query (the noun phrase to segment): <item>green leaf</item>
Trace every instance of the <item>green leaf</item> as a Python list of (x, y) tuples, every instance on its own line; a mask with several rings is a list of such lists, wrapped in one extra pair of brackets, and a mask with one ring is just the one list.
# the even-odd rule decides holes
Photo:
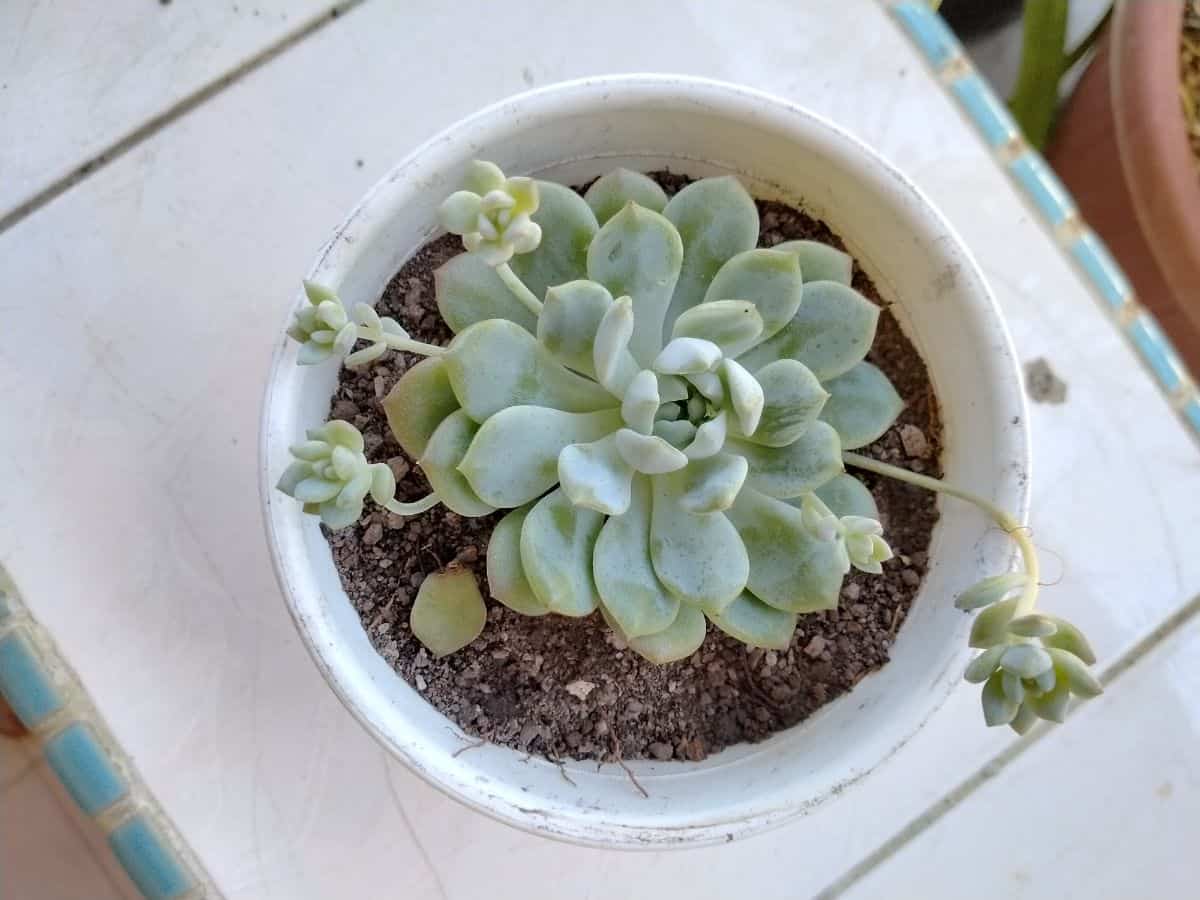
[(1036, 715), (1044, 719), (1058, 723), (1064, 723), (1070, 696), (1070, 685), (1065, 679), (1056, 683), (1052, 689), (1039, 697), (1028, 697), (1026, 703), (1031, 706)]
[(980, 612), (972, 624), (968, 643), (970, 647), (983, 649), (1008, 642), (1007, 627), (1015, 612), (1017, 599), (1002, 601), (989, 606)]
[[(537, 323), (537, 335), (540, 342), (561, 363), (588, 376), (595, 377), (594, 356), (594, 343), (600, 322), (613, 303), (613, 298), (603, 286), (587, 280), (577, 280), (547, 289), (544, 306)], [(638, 368), (630, 353), (624, 351), (618, 362), (620, 383), (625, 384), (636, 374)]]
[(409, 622), (412, 633), (437, 658), (453, 653), (469, 644), (480, 635), (486, 622), (486, 607), (473, 574), (469, 570), (452, 568), (444, 572), (429, 574), (421, 584), (412, 608)]
[(549, 612), (548, 606), (540, 601), (534, 593), (525, 575), (520, 553), (520, 539), (522, 528), (529, 511), (529, 507), (522, 507), (509, 512), (494, 528), (488, 546), (486, 560), (489, 591), (493, 598), (519, 614), (539, 617)]
[(816, 421), (829, 396), (816, 377), (801, 362), (785, 359), (763, 366), (755, 375), (764, 393), (764, 405), (757, 429), (747, 438), (752, 442), (772, 447), (783, 447), (794, 442)]
[(649, 210), (661, 213), (667, 203), (667, 196), (661, 187), (651, 178), (641, 173), (623, 168), (618, 168), (597, 179), (584, 194), (584, 199), (591, 208), (598, 222), (603, 225), (631, 201)]
[(449, 509), (461, 515), (472, 517), (487, 515), (495, 510), (477, 495), (459, 469), (460, 465), (479, 428), (461, 409), (448, 415), (433, 433), (422, 455), (417, 461), (433, 489)]
[(691, 461), (679, 474), (681, 489), (679, 500), (681, 506), (691, 513), (712, 513), (727, 509), (733, 504), (746, 478), (748, 467), (744, 457), (725, 453), (719, 453), (709, 457)]
[(870, 490), (854, 476), (847, 474), (842, 474), (833, 478), (815, 490), (816, 495), (837, 517), (854, 516), (879, 520), (879, 511)]
[[(669, 329), (683, 312), (702, 302), (711, 283), (723, 265), (738, 254), (756, 248), (759, 232), (759, 219), (753, 199), (734, 176), (722, 176), (698, 180), (679, 191), (664, 208), (663, 214), (676, 228), (682, 240), (683, 263), (664, 324)], [(754, 299), (747, 297), (723, 297), (718, 299)]]
[(1034, 644), (1025, 643), (1010, 645), (1001, 657), (1001, 667), (1005, 670), (1020, 678), (1032, 679), (1051, 668), (1054, 663), (1047, 651)]
[(1057, 630), (1054, 634), (1043, 638), (1043, 644), (1048, 647), (1056, 648), (1073, 654), (1089, 665), (1096, 663), (1096, 656), (1087, 639), (1078, 628), (1066, 620), (1058, 617), (1047, 616), (1055, 625)]
[(1028, 580), (1027, 574), (1023, 572), (1008, 572), (999, 575), (987, 577), (963, 592), (955, 601), (955, 607), (967, 611), (991, 605), (1022, 589)]
[(1031, 698), (1027, 698), (1019, 707), (1016, 714), (1008, 724), (1018, 735), (1023, 735), (1029, 731), (1037, 721), (1038, 715), (1031, 701)]
[(439, 312), (451, 330), (457, 333), (476, 323), (491, 319), (505, 319), (515, 323), (532, 334), (536, 328), (536, 317), (504, 284), (494, 269), (475, 254), (463, 253), (450, 259), (435, 271), (435, 290)]
[(889, 380), (878, 368), (868, 362), (861, 362), (844, 374), (824, 383), (830, 395), (819, 416), (834, 427), (840, 436), (843, 449), (854, 449), (868, 445), (883, 435), (894, 422), (905, 405)]
[(674, 323), (672, 334), (673, 338), (688, 337), (706, 340), (720, 347), (724, 356), (736, 356), (757, 342), (763, 330), (763, 320), (754, 304), (744, 300), (719, 300), (704, 302), (684, 312)]
[(761, 334), (743, 346), (733, 348), (727, 355), (736, 356), (754, 344), (771, 337), (793, 319), (802, 304), (803, 285), (801, 269), (796, 255), (771, 249), (751, 249), (738, 254), (727, 261), (716, 274), (706, 292), (704, 300), (705, 304), (720, 300), (741, 300), (753, 303), (762, 317), (763, 326)]
[(829, 281), (851, 286), (854, 261), (850, 255), (829, 245), (814, 240), (796, 240), (778, 244), (771, 248), (776, 251), (794, 253), (798, 258), (804, 283), (822, 281)]
[(616, 434), (609, 434), (604, 438), (588, 443), (578, 443), (565, 447), (558, 456), (557, 467), (558, 477), (561, 487), (573, 504), (586, 507), (608, 515), (620, 515), (626, 511), (631, 499), (631, 487), (634, 471), (625, 461), (616, 445)]
[(1065, 680), (1069, 685), (1071, 692), (1085, 698), (1093, 698), (1103, 692), (1103, 687), (1088, 669), (1084, 661), (1073, 653), (1057, 648), (1050, 648), (1048, 652), (1053, 661), (1054, 668), (1059, 681)]
[(1057, 629), (1053, 621), (1049, 617), (1035, 613), (1012, 620), (1009, 624), (1009, 632), (1015, 635), (1025, 637), (1037, 637), (1042, 638), (1052, 635)]
[(627, 640), (662, 631), (674, 622), (680, 606), (678, 598), (668, 593), (655, 574), (649, 551), (650, 542), (652, 497), (649, 477), (639, 475), (633, 481), (630, 502), (625, 512), (606, 521), (596, 542), (593, 558), (593, 573), (602, 606), (617, 624)]
[(462, 407), (471, 418), (481, 423), (499, 411), (512, 406), (527, 405), (550, 407), (570, 412), (591, 412), (613, 407), (615, 399), (601, 386), (565, 368), (529, 333), (511, 322), (499, 319), (476, 323), (456, 337), (443, 357), (450, 383)]
[(679, 472), (652, 478), (653, 492), (650, 550), (655, 572), (667, 589), (684, 601), (712, 612), (721, 610), (740, 594), (746, 585), (749, 564), (744, 545), (730, 521), (721, 513), (696, 514), (684, 509), (681, 499), (686, 483)]
[(655, 664), (663, 664), (686, 658), (696, 651), (702, 644), (706, 635), (706, 625), (704, 613), (698, 608), (682, 604), (674, 621), (665, 629), (653, 634), (628, 639), (628, 644), (637, 653)]
[(802, 362), (823, 382), (846, 372), (864, 359), (874, 340), (880, 309), (870, 301), (847, 286), (828, 281), (804, 283), (803, 301), (796, 315), (777, 334), (748, 351), (740, 360), (752, 372), (777, 359), (788, 358)]
[(982, 693), (982, 706), (986, 724), (991, 727), (1009, 724), (1017, 714), (1019, 705), (1004, 694), (1002, 684), (1003, 678), (1002, 673), (998, 672), (991, 676), (985, 684)]
[(749, 556), (750, 566), (747, 589), (765, 603), (784, 612), (803, 613), (836, 608), (844, 575), (848, 567), (840, 542), (818, 540), (804, 526), (800, 509), (750, 489), (743, 489), (727, 514), (739, 533)]
[(537, 247), (529, 253), (515, 255), (509, 262), (511, 268), (538, 299), (542, 299), (549, 287), (586, 277), (588, 247), (600, 228), (590, 207), (574, 190), (553, 182), (536, 180), (540, 204), (530, 219), (542, 228), (542, 237)]
[(458, 469), (483, 501), (497, 508), (518, 507), (538, 497), (558, 483), (558, 460), (560, 452), (569, 445), (593, 441), (621, 427), (622, 421), (618, 410), (613, 409), (590, 413), (570, 413), (547, 407), (522, 405), (504, 409), (487, 419), (479, 429)]
[(727, 438), (726, 451), (744, 456), (749, 464), (748, 487), (780, 499), (793, 498), (817, 489), (842, 472), (841, 445), (837, 434), (830, 425), (818, 419), (795, 442), (783, 448), (766, 447), (732, 437)]
[(750, 646), (768, 649), (785, 650), (790, 646), (797, 622), (797, 614), (784, 612), (766, 604), (748, 592), (744, 592), (721, 612), (708, 615), (710, 621), (725, 633)]
[(629, 348), (640, 367), (648, 367), (662, 346), (665, 314), (678, 278), (683, 257), (683, 249), (678, 232), (663, 215), (631, 202), (605, 223), (592, 242), (587, 254), (587, 273), (589, 278), (604, 285), (614, 297), (629, 296), (633, 301), (634, 329)]
[(593, 550), (605, 517), (594, 510), (574, 506), (561, 490), (556, 490), (536, 502), (523, 524), (520, 543), (521, 559), (527, 579), (536, 597), (552, 611), (566, 616), (579, 617), (587, 615), (596, 609), (597, 597), (592, 572)]
[(404, 450), (415, 460), (423, 454), (430, 438), (437, 427), (447, 416), (459, 408), (458, 401), (450, 384), (443, 360), (438, 356), (422, 360), (406, 372), (396, 383), (381, 402), (391, 430)]
[(987, 649), (974, 658), (968, 665), (964, 674), (964, 679), (969, 683), (981, 683), (989, 679), (999, 666), (1001, 657), (1007, 648), (1006, 644)]

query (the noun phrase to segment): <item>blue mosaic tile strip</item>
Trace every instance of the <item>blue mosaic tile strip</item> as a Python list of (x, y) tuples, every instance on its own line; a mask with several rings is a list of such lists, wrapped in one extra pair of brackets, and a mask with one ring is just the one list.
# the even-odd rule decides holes
[(1110, 309), (1114, 311), (1126, 304), (1133, 297), (1133, 289), (1126, 277), (1100, 238), (1089, 230), (1070, 246), (1069, 252), (1094, 286)]
[(37, 657), (32, 644), (23, 629), (17, 629), (0, 640), (0, 691), (17, 716), (26, 727), (32, 729), (64, 706), (63, 697), (54, 682)]
[(128, 787), (90, 726), (82, 722), (75, 722), (48, 740), (44, 748), (44, 754), (48, 762), (82, 811), (89, 815), (96, 815), (128, 795)]
[[(1194, 379), (1187, 371), (1170, 342), (1149, 312), (1130, 305), (1136, 301), (1129, 281), (1098, 236), (1084, 227), (1081, 235), (1066, 248), (1078, 268), (1117, 323), (1194, 438), (1200, 441), (1200, 401)], [(952, 78), (948, 87), (968, 119), (975, 125), (985, 142), (995, 150), (1006, 147), (1020, 133), (1007, 111), (981, 77), (961, 58), (961, 47), (942, 19), (922, 0), (904, 0), (890, 7), (893, 15), (924, 56), (945, 80)], [(1077, 209), (1068, 191), (1040, 155), (1027, 147), (1010, 159), (1012, 150), (1007, 148), (999, 160), (1052, 231), (1067, 222), (1063, 229), (1068, 235), (1077, 222)], [(953, 60), (958, 60), (952, 68), (945, 67)]]
[(69, 721), (34, 732), (24, 740), (43, 742), (43, 756), (81, 811), (108, 833), (108, 844), (145, 900), (165, 900), (219, 896), (194, 859), (186, 852), (165, 819), (159, 817), (144, 788), (126, 778), (130, 763), (118, 764), (111, 749), (115, 744), (75, 676), (56, 654), (50, 641), (30, 617), (11, 582), (0, 569), (0, 693), (27, 727), (34, 729), (70, 704)]
[(109, 833), (108, 842), (115, 855), (146, 900), (170, 900), (181, 896), (192, 888), (193, 881), (155, 825), (146, 816), (138, 814)]

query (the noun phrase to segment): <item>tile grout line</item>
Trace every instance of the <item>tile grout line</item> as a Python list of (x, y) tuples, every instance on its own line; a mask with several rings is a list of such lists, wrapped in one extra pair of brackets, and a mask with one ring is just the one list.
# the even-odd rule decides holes
[[(1055, 725), (1042, 722), (1025, 738), (1016, 740), (898, 830), (895, 834), (815, 895), (815, 900), (834, 900), (896, 854), (943, 818), (1025, 753), (1054, 731)], [(1200, 615), (1200, 595), (1196, 595), (1165, 619), (1100, 673), (1099, 679), (1106, 689), (1160, 646), (1178, 630)], [(1080, 707), (1075, 704), (1073, 711)]]
[(4, 233), (98, 171), (135, 149), (166, 127), (197, 108), (349, 12), (367, 0), (341, 0), (274, 42), (265, 47), (232, 69), (220, 75), (151, 117), (141, 125), (120, 138), (0, 217), (0, 234)]

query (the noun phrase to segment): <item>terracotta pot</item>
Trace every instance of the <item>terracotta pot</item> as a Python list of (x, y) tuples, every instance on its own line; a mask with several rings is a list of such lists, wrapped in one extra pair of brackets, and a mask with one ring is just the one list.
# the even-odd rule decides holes
[(1097, 53), (1061, 117), (1048, 158), (1074, 196), (1084, 218), (1102, 236), (1134, 285), (1139, 300), (1153, 311), (1193, 370), (1200, 369), (1200, 180), (1191, 155), (1179, 93), (1179, 51), (1183, 2), (1120, 1)]

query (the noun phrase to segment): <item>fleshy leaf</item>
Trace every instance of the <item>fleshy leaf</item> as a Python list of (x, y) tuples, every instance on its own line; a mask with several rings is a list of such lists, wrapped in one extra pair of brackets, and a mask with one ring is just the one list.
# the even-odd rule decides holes
[(748, 351), (740, 360), (749, 370), (754, 371), (777, 359), (788, 358), (802, 362), (823, 382), (844, 373), (864, 359), (874, 339), (880, 308), (849, 287), (829, 281), (805, 283), (802, 303), (795, 316), (777, 334)]
[(452, 568), (446, 571), (430, 574), (421, 584), (411, 610), (409, 623), (412, 633), (437, 658), (453, 653), (469, 644), (481, 633), (486, 622), (486, 607), (473, 573), (465, 569)]
[(458, 468), (479, 428), (462, 410), (457, 410), (445, 418), (434, 432), (418, 462), (430, 484), (446, 506), (454, 512), (470, 517), (482, 516), (493, 512), (494, 508), (479, 498)]
[(649, 434), (652, 429), (656, 414), (661, 404), (661, 400), (658, 390), (658, 378), (654, 372), (644, 368), (629, 382), (621, 404), (621, 413), (625, 424), (631, 428), (644, 434)]
[(1035, 644), (1021, 643), (1008, 646), (1001, 658), (1001, 667), (1019, 678), (1034, 678), (1052, 667), (1053, 662), (1048, 652)]
[(549, 608), (536, 597), (525, 575), (520, 552), (520, 538), (523, 524), (529, 512), (529, 507), (522, 507), (509, 512), (494, 528), (488, 546), (486, 559), (489, 590), (492, 597), (509, 608), (523, 615), (540, 616), (549, 612)]
[(683, 247), (677, 230), (663, 215), (630, 202), (604, 224), (592, 242), (587, 255), (587, 272), (589, 278), (602, 284), (616, 297), (627, 295), (632, 298), (635, 326), (629, 349), (641, 367), (648, 367), (661, 348), (664, 329), (664, 317), (678, 278), (683, 257)]
[(966, 668), (963, 678), (970, 683), (981, 683), (987, 680), (999, 667), (1001, 657), (1007, 648), (1006, 645), (999, 645), (983, 651), (970, 662)]
[(622, 515), (630, 504), (631, 487), (634, 471), (625, 461), (617, 448), (615, 434), (610, 435), (590, 443), (578, 443), (565, 447), (558, 456), (557, 471), (561, 488), (573, 504), (587, 507), (608, 515)]
[(687, 456), (663, 438), (656, 435), (645, 435), (628, 428), (622, 428), (615, 434), (615, 446), (627, 464), (639, 472), (652, 475), (668, 473), (681, 469), (689, 463)]
[(786, 650), (790, 645), (797, 621), (797, 614), (784, 612), (766, 604), (748, 592), (744, 592), (720, 613), (709, 614), (708, 618), (721, 630), (738, 640), (752, 647), (780, 650)]
[(728, 427), (729, 415), (723, 410), (714, 417), (704, 422), (696, 429), (696, 433), (691, 443), (684, 448), (685, 454), (690, 460), (702, 460), (712, 457), (722, 449), (728, 434)]
[(597, 328), (605, 313), (612, 304), (613, 298), (603, 286), (587, 280), (575, 280), (549, 288), (546, 292), (544, 306), (538, 318), (536, 327), (538, 340), (564, 365), (590, 376), (594, 376), (593, 349)]
[(510, 267), (537, 298), (542, 299), (550, 286), (586, 277), (588, 248), (599, 228), (594, 214), (583, 198), (572, 189), (553, 182), (536, 180), (539, 204), (530, 219), (541, 228), (541, 241), (532, 252), (515, 255), (510, 261)]
[(1045, 646), (1062, 650), (1073, 654), (1089, 665), (1096, 663), (1096, 657), (1087, 639), (1078, 628), (1066, 620), (1058, 617), (1047, 616), (1055, 624), (1057, 631), (1052, 635), (1042, 639)]
[(512, 406), (531, 405), (550, 407), (570, 412), (591, 412), (614, 406), (613, 397), (601, 386), (565, 368), (528, 332), (510, 321), (490, 320), (475, 324), (456, 337), (443, 357), (450, 383), (463, 408), (472, 419), (481, 423), (499, 411)]
[(687, 603), (702, 607), (707, 612), (719, 612), (745, 589), (749, 571), (749, 561), (742, 541), (734, 527), (723, 513), (696, 514), (684, 509), (681, 500), (686, 484), (682, 472), (653, 478), (653, 504), (650, 549), (655, 572), (667, 589)]
[(655, 422), (653, 434), (662, 438), (677, 449), (682, 450), (689, 446), (694, 439), (698, 429), (688, 420), (660, 420)]
[(793, 444), (779, 448), (767, 447), (731, 437), (727, 439), (725, 450), (743, 455), (749, 464), (748, 487), (780, 499), (793, 498), (817, 489), (842, 472), (841, 445), (837, 434), (831, 426), (819, 420), (813, 423)]
[[(677, 229), (682, 241), (683, 261), (664, 325), (669, 330), (679, 316), (702, 301), (713, 279), (724, 264), (738, 254), (753, 249), (758, 241), (759, 219), (753, 198), (733, 175), (698, 180), (679, 191), (664, 208), (663, 214)], [(721, 297), (720, 299), (754, 299), (747, 297)]]
[(1020, 705), (1014, 718), (1008, 723), (1010, 728), (1019, 735), (1023, 735), (1029, 731), (1037, 721), (1038, 716), (1032, 698), (1027, 697), (1025, 701)]
[(1012, 701), (1003, 691), (1003, 677), (1001, 672), (996, 672), (986, 682), (982, 692), (982, 704), (985, 721), (988, 726), (996, 726), (1008, 724), (1016, 716), (1019, 704)]
[(597, 598), (592, 572), (592, 560), (595, 543), (604, 521), (604, 515), (586, 508), (574, 506), (561, 490), (556, 490), (536, 502), (522, 526), (520, 545), (522, 562), (527, 579), (536, 597), (553, 612), (572, 617), (584, 616), (596, 610)]
[(675, 337), (665, 346), (652, 362), (655, 371), (663, 374), (692, 375), (710, 372), (722, 359), (722, 352), (718, 345), (708, 340), (695, 337)]
[(559, 480), (558, 456), (566, 446), (597, 440), (621, 427), (622, 421), (618, 410), (613, 409), (590, 413), (571, 413), (540, 406), (523, 405), (506, 408), (492, 416), (480, 427), (458, 468), (477, 495), (487, 503), (498, 508), (517, 507), (537, 498), (555, 485)]
[(483, 160), (472, 160), (465, 168), (463, 179), (463, 187), (467, 190), (483, 196), (494, 190), (499, 190), (505, 188), (507, 180), (502, 170), (494, 163)]
[(851, 285), (853, 269), (853, 260), (850, 255), (821, 242), (810, 240), (795, 240), (779, 244), (771, 248), (776, 251), (794, 253), (798, 258), (801, 272), (804, 282), (829, 281), (839, 283), (847, 286)]
[(763, 387), (754, 376), (735, 360), (726, 358), (721, 363), (720, 376), (729, 397), (730, 404), (735, 412), (737, 424), (743, 434), (752, 434), (758, 428), (765, 403), (765, 397)]
[(1051, 618), (1037, 613), (1033, 613), (1013, 620), (1009, 624), (1009, 630), (1012, 634), (1024, 637), (1031, 637), (1044, 638), (1053, 634), (1058, 629)]
[(741, 253), (728, 260), (715, 275), (705, 294), (705, 303), (730, 299), (748, 301), (754, 304), (760, 314), (763, 324), (761, 336), (727, 355), (735, 356), (754, 344), (771, 337), (792, 320), (802, 305), (803, 285), (801, 267), (795, 254), (769, 249), (753, 249)]
[(691, 461), (679, 476), (682, 482), (679, 500), (681, 506), (691, 513), (711, 513), (728, 509), (734, 502), (746, 478), (748, 467), (744, 458), (735, 454), (719, 453), (714, 456)]
[(968, 611), (991, 605), (1022, 589), (1028, 580), (1026, 573), (1017, 571), (1005, 573), (985, 578), (961, 593), (954, 603), (957, 608)]
[(815, 490), (816, 494), (836, 516), (859, 516), (879, 521), (879, 511), (871, 493), (861, 481), (849, 474), (842, 474), (833, 478)]
[(651, 178), (641, 173), (623, 168), (617, 168), (598, 178), (584, 194), (584, 199), (591, 208), (598, 222), (603, 225), (630, 202), (660, 214), (667, 203), (667, 196), (661, 187)]
[(813, 536), (803, 523), (801, 511), (788, 504), (749, 489), (743, 489), (727, 514), (739, 533), (749, 556), (750, 566), (747, 589), (765, 603), (784, 612), (799, 613), (836, 608), (843, 579), (846, 570), (844, 552), (837, 541), (823, 541)]
[(435, 271), (435, 291), (439, 312), (451, 330), (457, 333), (476, 323), (490, 319), (507, 319), (533, 334), (537, 324), (536, 316), (512, 294), (492, 267), (475, 254), (463, 253), (452, 258)]
[(1103, 692), (1103, 687), (1087, 668), (1083, 660), (1074, 654), (1058, 648), (1050, 648), (1048, 652), (1053, 661), (1054, 669), (1059, 680), (1065, 680), (1069, 685), (1071, 692), (1085, 698), (1093, 698)]
[(417, 459), (423, 454), (430, 438), (442, 420), (460, 407), (450, 383), (441, 357), (430, 357), (421, 361), (404, 373), (381, 402), (391, 430), (402, 447), (412, 458)]
[(667, 628), (658, 632), (640, 637), (627, 639), (629, 646), (646, 659), (660, 665), (686, 658), (696, 651), (702, 644), (707, 632), (705, 614), (698, 608), (681, 604), (675, 619)]
[(1044, 719), (1062, 724), (1065, 720), (1070, 697), (1070, 685), (1065, 679), (1056, 683), (1054, 687), (1040, 697), (1031, 697), (1027, 701), (1038, 716)]
[(883, 435), (894, 422), (905, 405), (888, 378), (871, 363), (861, 362), (844, 374), (824, 384), (830, 395), (820, 414), (820, 418), (832, 425), (840, 436), (843, 449), (855, 449), (869, 444)]
[(686, 311), (673, 324), (672, 338), (689, 337), (703, 339), (719, 346), (725, 356), (735, 357), (758, 341), (763, 331), (763, 320), (756, 306), (751, 301), (730, 299), (704, 302)]
[(634, 479), (628, 508), (623, 514), (611, 517), (605, 523), (596, 542), (593, 560), (593, 574), (603, 608), (616, 623), (627, 640), (661, 631), (674, 621), (679, 609), (679, 600), (667, 592), (655, 574), (649, 552), (652, 497), (649, 477), (639, 475)]
[(811, 371), (795, 360), (783, 359), (762, 367), (755, 375), (764, 395), (764, 405), (758, 427), (748, 439), (756, 443), (773, 447), (787, 446), (800, 437), (818, 417), (829, 395)]
[(977, 615), (972, 625), (968, 643), (970, 647), (985, 649), (1007, 641), (1007, 626), (1014, 614), (1017, 602), (1015, 598), (990, 605)]

